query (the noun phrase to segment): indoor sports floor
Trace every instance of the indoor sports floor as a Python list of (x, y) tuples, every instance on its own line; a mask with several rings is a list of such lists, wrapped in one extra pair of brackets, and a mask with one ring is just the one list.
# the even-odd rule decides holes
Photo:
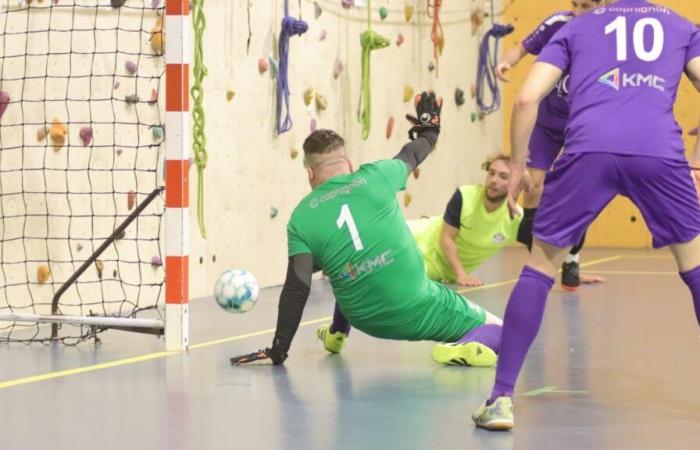
[[(226, 315), (210, 298), (191, 302), (191, 347), (188, 353), (164, 353), (162, 340), (116, 331), (104, 332), (100, 346), (88, 343), (75, 347), (13, 344), (0, 346), (0, 445), (1, 450), (154, 449), (487, 449), (491, 450), (606, 449), (698, 449), (700, 437), (700, 331), (695, 320), (689, 292), (678, 277), (670, 253), (620, 250), (584, 250), (585, 271), (608, 277), (606, 285), (582, 288), (577, 295), (556, 289), (550, 297), (543, 327), (528, 357), (515, 397), (516, 429), (499, 433), (475, 429), (469, 416), (490, 392), (495, 369), (438, 366), (430, 359), (431, 342), (393, 342), (374, 339), (354, 330), (342, 355), (328, 356), (314, 336), (317, 325), (328, 322), (333, 305), (327, 283), (316, 281), (286, 366), (229, 366), (229, 357), (269, 346), (276, 319), (278, 288), (264, 290), (255, 310), (243, 316)], [(466, 295), (500, 316), (525, 255), (523, 249), (511, 249), (496, 257), (477, 273), (487, 285)]]

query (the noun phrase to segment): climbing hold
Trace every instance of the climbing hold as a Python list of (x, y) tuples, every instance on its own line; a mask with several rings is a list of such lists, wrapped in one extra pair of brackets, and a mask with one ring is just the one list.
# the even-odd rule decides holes
[(125, 66), (125, 68), (130, 75), (134, 75), (136, 73), (137, 69), (137, 64), (132, 61), (126, 61)]
[(265, 73), (268, 69), (269, 65), (268, 61), (264, 58), (260, 58), (258, 62), (258, 70), (261, 75)]
[(396, 44), (399, 48), (403, 43), (404, 41), (404, 37), (400, 32), (397, 36), (396, 40)]
[(410, 193), (408, 192), (404, 192), (404, 206), (407, 207), (409, 206), (412, 200), (412, 197)]
[(164, 53), (165, 37), (163, 31), (163, 16), (160, 16), (157, 20), (155, 25), (151, 30), (151, 35), (150, 42), (151, 46), (155, 53), (160, 55)]
[(151, 258), (151, 263), (150, 263), (153, 268), (155, 268), (159, 267), (163, 265), (162, 258), (158, 255), (156, 255)]
[(41, 142), (45, 139), (49, 132), (49, 128), (46, 126), (41, 126), (37, 131), (37, 141)]
[(279, 65), (277, 60), (270, 55), (268, 58), (268, 62), (270, 69), (270, 76), (273, 80), (277, 78), (279, 71)]
[(435, 64), (432, 62), (430, 62), (428, 66), (428, 70), (431, 72), (435, 70)]
[(148, 103), (152, 105), (157, 103), (158, 97), (158, 92), (154, 87), (151, 92), (151, 96)]
[(83, 246), (81, 243), (77, 243), (76, 247), (76, 251), (78, 252), (82, 251), (84, 247)]
[(405, 20), (406, 22), (410, 22), (414, 12), (414, 6), (411, 4), (407, 3), (404, 7), (404, 14)]
[(310, 120), (310, 124), (309, 129), (310, 127), (310, 133), (313, 133), (317, 128), (317, 122), (315, 118), (311, 118)]
[(313, 89), (314, 88), (309, 87), (304, 91), (303, 95), (303, 99), (306, 106), (309, 106), (314, 97), (315, 93)]
[(111, 0), (111, 5), (113, 8), (117, 8), (122, 6), (125, 4), (126, 0)]
[(321, 15), (323, 11), (319, 4), (316, 2), (314, 2), (314, 13), (315, 19), (318, 19)]
[(341, 0), (341, 4), (343, 8), (348, 9), (354, 6), (354, 0)]
[(323, 111), (327, 109), (328, 104), (326, 98), (322, 94), (318, 93), (316, 93), (315, 98), (316, 106), (319, 111)]
[(296, 159), (299, 153), (297, 149), (296, 148), (292, 148), (290, 152), (291, 159)]
[(116, 155), (119, 156), (122, 154), (123, 150), (124, 149), (118, 148), (115, 151)]
[(232, 90), (227, 90), (226, 97), (229, 102), (234, 98), (235, 94), (236, 93)]
[(483, 23), (485, 16), (484, 12), (479, 8), (472, 10), (470, 19), (471, 23), (471, 32), (472, 36), (475, 35), (479, 28)]
[(476, 84), (472, 84), (470, 87), (470, 94), (472, 99), (475, 99), (477, 95), (477, 89)]
[(475, 112), (472, 112), (471, 115), (471, 122), (473, 123), (477, 120), (477, 116)]
[(37, 269), (37, 280), (39, 284), (45, 284), (49, 279), (51, 275), (51, 274), (50, 270), (48, 266), (44, 264), (40, 264)]
[(11, 99), (8, 93), (4, 91), (0, 91), (0, 119), (1, 119), (5, 112), (8, 106)]
[(319, 39), (318, 37), (319, 42), (324, 41), (326, 39), (327, 35), (327, 33), (325, 29), (323, 31), (322, 29), (319, 35)]
[(129, 191), (127, 195), (127, 207), (130, 212), (134, 207), (136, 203), (136, 193), (133, 191)]
[(50, 132), (50, 138), (55, 152), (59, 151), (65, 143), (66, 138), (67, 134), (67, 129), (66, 125), (61, 122), (57, 119), (54, 119)]
[(135, 104), (139, 102), (139, 98), (138, 95), (134, 94), (129, 95), (125, 96), (125, 99), (126, 103), (131, 105)]
[(392, 135), (395, 123), (395, 120), (393, 116), (390, 116), (387, 122), (386, 131), (386, 139), (390, 139)]
[(455, 88), (455, 102), (458, 106), (462, 106), (465, 102), (464, 94), (465, 96), (465, 94), (463, 90), (459, 88)]
[(126, 236), (126, 232), (127, 231), (123, 230), (115, 237), (115, 240), (121, 240), (125, 238)]
[(698, 127), (695, 128), (691, 130), (690, 129), (689, 135), (692, 136), (698, 136)]
[(486, 115), (483, 111), (479, 111), (478, 115), (478, 119), (479, 121), (483, 121), (486, 116)]
[(162, 126), (153, 126), (151, 132), (152, 130), (152, 135), (153, 139), (158, 141), (159, 139), (160, 141), (163, 136), (163, 131), (164, 131)]
[(270, 218), (275, 218), (278, 214), (279, 212), (277, 208), (273, 207), (271, 207), (270, 210)]
[(335, 61), (334, 65), (333, 74), (334, 79), (337, 79), (343, 71), (344, 67), (342, 62), (341, 62), (339, 58), (338, 57)]
[(388, 16), (388, 11), (386, 7), (382, 6), (379, 10), (379, 15), (381, 20), (385, 20)]
[(114, 89), (118, 89), (120, 87), (120, 83), (119, 81), (115, 81), (114, 85), (113, 86)]
[(99, 260), (97, 260), (95, 261), (95, 265), (97, 272), (99, 280), (100, 279), (102, 279), (103, 269), (104, 271), (104, 265), (103, 261)]
[(83, 144), (83, 146), (88, 146), (91, 142), (93, 138), (93, 130), (89, 127), (82, 127), (79, 132), (79, 136)]
[(158, 9), (160, 5), (160, 1), (162, 0), (152, 0), (151, 3), (151, 8), (154, 9)]
[(418, 179), (420, 176), (420, 169), (419, 167), (415, 167), (417, 168), (412, 172), (414, 179)]
[(412, 100), (413, 96), (413, 88), (410, 86), (405, 86), (403, 92), (403, 103), (407, 103)]

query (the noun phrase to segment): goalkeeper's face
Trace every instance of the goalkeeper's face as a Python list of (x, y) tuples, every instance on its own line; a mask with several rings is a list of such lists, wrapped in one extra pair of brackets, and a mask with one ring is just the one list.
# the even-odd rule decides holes
[(488, 200), (495, 203), (503, 201), (507, 197), (509, 181), (511, 173), (510, 168), (506, 161), (498, 159), (492, 162), (489, 167), (484, 184), (485, 188), (485, 194)]

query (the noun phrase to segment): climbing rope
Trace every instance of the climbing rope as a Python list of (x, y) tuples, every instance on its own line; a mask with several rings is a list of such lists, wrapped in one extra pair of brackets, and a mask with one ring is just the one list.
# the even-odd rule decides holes
[(368, 14), (367, 21), (367, 30), (361, 34), (362, 59), (361, 64), (362, 75), (361, 78), (361, 94), (358, 106), (358, 119), (362, 124), (362, 139), (368, 139), (371, 123), (371, 74), (370, 70), (371, 52), (374, 50), (388, 47), (391, 43), (388, 39), (371, 30), (371, 0), (367, 0), (367, 7)]
[(203, 95), (202, 82), (207, 73), (207, 69), (204, 64), (203, 45), (203, 36), (206, 25), (206, 20), (203, 5), (205, 0), (192, 0), (192, 13), (195, 39), (194, 60), (194, 83), (191, 89), (191, 95), (193, 99), (193, 144), (194, 162), (197, 167), (198, 182), (197, 205), (197, 214), (200, 233), (202, 237), (206, 238), (204, 211), (204, 170), (207, 164), (207, 159), (205, 127), (205, 117), (203, 105)]
[[(308, 24), (302, 20), (298, 20), (288, 14), (288, 0), (285, 0), (284, 7), (285, 16), (282, 20), (281, 29), (279, 40), (279, 73), (277, 77), (276, 127), (278, 135), (290, 130), (292, 126), (289, 105), (289, 90), (288, 75), (289, 53), (289, 41), (292, 36), (304, 34), (308, 29)], [(282, 115), (283, 101), (286, 112), (284, 120), (282, 122)]]
[[(445, 40), (444, 34), (440, 17), (440, 13), (442, 5), (442, 0), (433, 0), (432, 6), (428, 0), (428, 4), (427, 13), (428, 17), (433, 19), (433, 22), (431, 32), (431, 39), (433, 43), (433, 48), (435, 63), (436, 78), (439, 78), (439, 58), (443, 51)], [(430, 12), (430, 5), (433, 9), (432, 15)]]
[[(488, 114), (495, 112), (500, 108), (501, 100), (500, 92), (495, 72), (495, 67), (498, 54), (498, 48), (500, 39), (515, 31), (512, 25), (493, 24), (492, 28), (486, 33), (480, 46), (477, 77), (477, 104), (479, 108), (483, 113)], [(487, 105), (484, 99), (485, 91), (485, 83), (491, 98), (491, 103)], [(494, 37), (495, 43), (492, 54), (490, 39)]]

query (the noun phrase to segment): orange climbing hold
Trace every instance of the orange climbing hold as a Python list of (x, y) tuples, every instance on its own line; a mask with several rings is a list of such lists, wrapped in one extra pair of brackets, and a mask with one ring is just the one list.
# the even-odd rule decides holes
[(129, 191), (127, 197), (127, 206), (129, 211), (133, 209), (136, 203), (136, 193), (133, 191)]
[(269, 62), (264, 58), (260, 58), (258, 62), (258, 70), (261, 75), (265, 73), (269, 68)]
[(44, 264), (42, 264), (38, 266), (37, 271), (37, 280), (39, 284), (45, 284), (49, 279), (51, 275), (51, 272), (48, 266)]
[(65, 143), (67, 135), (67, 128), (65, 124), (61, 122), (57, 119), (54, 119), (50, 132), (50, 138), (55, 152), (57, 152), (62, 148)]
[(390, 116), (387, 122), (386, 131), (386, 139), (390, 139), (393, 133), (393, 131), (395, 123), (395, 118), (392, 116)]
[(156, 53), (160, 55), (164, 54), (165, 40), (163, 29), (163, 16), (160, 16), (151, 30), (151, 38), (150, 40), (151, 46)]

